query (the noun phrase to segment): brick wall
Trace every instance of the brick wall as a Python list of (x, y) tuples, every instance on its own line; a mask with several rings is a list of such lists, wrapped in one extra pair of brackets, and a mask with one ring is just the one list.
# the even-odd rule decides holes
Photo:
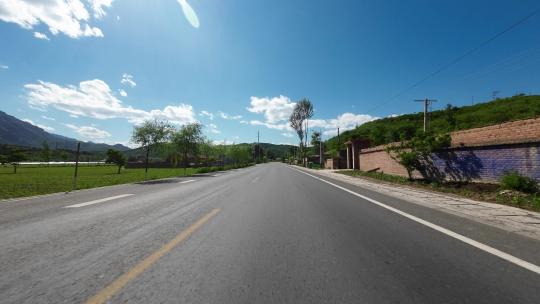
[(520, 174), (534, 178), (540, 181), (540, 143), (526, 143), (522, 144), (510, 144), (478, 147), (452, 148), (442, 152), (432, 155), (432, 160), (439, 171), (443, 173), (447, 180), (466, 180), (490, 182), (497, 182), (506, 171), (518, 171)]
[(367, 171), (374, 170), (378, 168), (377, 172), (383, 172), (389, 174), (404, 176), (407, 176), (407, 172), (404, 167), (391, 158), (389, 154), (385, 151), (384, 146), (379, 146), (367, 149), (363, 149), (359, 156), (360, 162), (360, 171)]
[[(535, 178), (540, 181), (540, 118), (536, 118), (497, 125), (455, 132), (451, 133), (452, 141), (452, 147), (439, 153), (435, 153), (432, 157), (436, 170), (447, 179), (495, 182), (507, 171), (517, 171), (523, 175)], [(359, 156), (360, 160), (360, 169), (364, 171), (376, 169), (385, 173), (403, 176), (407, 176), (406, 170), (388, 155), (383, 146), (380, 146), (362, 150)], [(419, 177), (418, 172), (414, 175)]]
[(530, 119), (510, 122), (501, 124), (455, 132), (451, 133), (452, 141), (452, 146), (474, 146), (493, 145), (515, 143), (519, 143), (536, 142), (540, 141), (540, 118)]

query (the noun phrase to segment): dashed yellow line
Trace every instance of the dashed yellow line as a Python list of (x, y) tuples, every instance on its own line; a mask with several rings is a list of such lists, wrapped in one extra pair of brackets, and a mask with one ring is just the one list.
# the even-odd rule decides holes
[(129, 270), (129, 271), (123, 274), (95, 295), (87, 300), (85, 304), (99, 304), (104, 303), (108, 300), (124, 287), (127, 283), (136, 278), (155, 263), (162, 257), (169, 252), (175, 247), (193, 234), (197, 230), (218, 213), (220, 212), (220, 209), (213, 209), (213, 210), (201, 218), (179, 234), (173, 239)]

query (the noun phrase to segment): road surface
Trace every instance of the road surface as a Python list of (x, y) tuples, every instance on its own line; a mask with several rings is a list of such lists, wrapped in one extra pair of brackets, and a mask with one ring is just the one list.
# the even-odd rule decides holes
[(540, 274), (535, 267), (540, 264), (540, 244), (536, 241), (454, 216), (327, 179), (322, 180), (286, 165), (277, 163), (260, 165), (235, 171), (142, 184), (123, 185), (0, 203), (0, 303), (347, 303), (540, 303)]

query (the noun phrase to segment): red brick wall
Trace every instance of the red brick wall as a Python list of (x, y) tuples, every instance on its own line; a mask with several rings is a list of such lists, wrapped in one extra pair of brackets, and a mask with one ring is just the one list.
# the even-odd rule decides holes
[[(540, 118), (535, 118), (479, 128), (455, 132), (451, 133), (453, 150), (459, 151), (461, 147), (467, 147), (468, 154), (472, 153), (477, 156), (477, 161), (483, 165), (476, 180), (497, 181), (505, 170), (515, 170), (525, 175), (537, 178), (540, 177), (540, 158), (536, 147), (540, 140)], [(360, 170), (367, 171), (379, 168), (379, 172), (403, 176), (407, 176), (406, 170), (388, 155), (383, 146), (378, 146), (373, 148), (363, 149), (360, 154)], [(516, 145), (495, 147), (496, 145), (519, 144), (527, 144), (523, 147), (516, 149)], [(504, 167), (502, 171), (494, 167)], [(461, 167), (468, 164), (460, 163)], [(414, 176), (419, 176), (417, 172)]]
[(455, 132), (451, 133), (452, 139), (452, 146), (478, 146), (502, 144), (517, 143), (536, 142), (540, 141), (540, 118), (530, 119), (510, 122), (501, 124)]
[(404, 176), (407, 176), (407, 172), (404, 167), (391, 158), (389, 154), (385, 151), (384, 146), (373, 147), (375, 148), (364, 149), (360, 155), (360, 171), (369, 171), (378, 168), (377, 172), (383, 172), (389, 174)]

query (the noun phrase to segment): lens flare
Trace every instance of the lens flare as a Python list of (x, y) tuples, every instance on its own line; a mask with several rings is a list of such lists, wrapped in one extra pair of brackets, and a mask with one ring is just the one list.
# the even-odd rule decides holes
[(200, 24), (197, 15), (193, 9), (186, 0), (177, 0), (180, 5), (182, 8), (184, 14), (189, 23), (195, 28), (199, 28)]

